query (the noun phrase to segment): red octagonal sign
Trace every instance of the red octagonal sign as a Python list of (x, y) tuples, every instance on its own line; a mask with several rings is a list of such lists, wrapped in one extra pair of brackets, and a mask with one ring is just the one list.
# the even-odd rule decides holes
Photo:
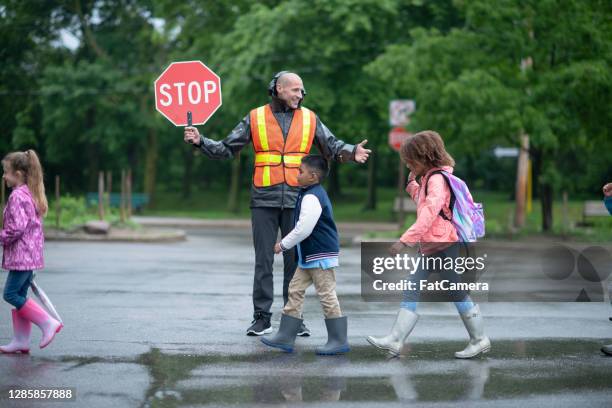
[(216, 111), (222, 105), (220, 77), (200, 61), (173, 62), (155, 81), (155, 95), (156, 109), (176, 126), (187, 126), (187, 112), (192, 112), (192, 125), (203, 125)]
[(408, 139), (412, 134), (403, 128), (399, 127), (395, 127), (390, 131), (388, 139), (389, 144), (394, 150), (399, 152), (404, 141)]

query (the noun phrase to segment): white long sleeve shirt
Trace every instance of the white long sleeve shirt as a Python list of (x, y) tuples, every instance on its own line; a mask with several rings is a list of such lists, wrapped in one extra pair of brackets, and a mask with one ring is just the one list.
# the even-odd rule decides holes
[(308, 237), (312, 232), (322, 212), (322, 208), (318, 199), (314, 194), (306, 194), (302, 199), (299, 217), (294, 229), (281, 240), (281, 247), (285, 250), (290, 249)]

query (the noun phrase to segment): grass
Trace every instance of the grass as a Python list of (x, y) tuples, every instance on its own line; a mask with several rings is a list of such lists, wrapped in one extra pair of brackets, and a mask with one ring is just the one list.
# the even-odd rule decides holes
[[(154, 208), (145, 210), (143, 215), (187, 217), (210, 219), (245, 219), (250, 218), (250, 199), (249, 192), (242, 192), (239, 211), (235, 213), (227, 210), (227, 194), (225, 190), (216, 189), (195, 193), (188, 199), (182, 198), (180, 193), (168, 192), (157, 194)], [(344, 189), (341, 197), (333, 200), (335, 220), (342, 222), (358, 221), (363, 222), (394, 222), (395, 217), (391, 210), (395, 191), (391, 189), (379, 189), (378, 209), (374, 210), (364, 210), (364, 205), (366, 198), (366, 191), (362, 189)]]
[[(59, 229), (68, 231), (76, 229), (85, 224), (86, 222), (99, 219), (97, 206), (87, 206), (84, 197), (79, 197), (63, 196), (60, 201), (61, 205), (59, 221)], [(121, 222), (119, 209), (111, 207), (110, 211), (106, 208), (105, 220), (115, 227), (135, 229), (139, 229), (141, 226), (131, 221)], [(57, 224), (56, 207), (54, 202), (50, 202), (48, 213), (44, 223), (46, 228), (58, 228)]]
[[(496, 238), (519, 239), (527, 237), (552, 236), (565, 239), (596, 242), (612, 242), (612, 217), (602, 217), (590, 219), (591, 225), (587, 227), (578, 227), (582, 220), (583, 201), (568, 201), (568, 227), (563, 226), (562, 206), (560, 200), (554, 202), (553, 211), (553, 229), (551, 234), (543, 234), (541, 230), (541, 209), (539, 201), (534, 201), (532, 211), (527, 215), (525, 227), (519, 232), (513, 230), (512, 224), (514, 213), (514, 202), (509, 199), (507, 193), (484, 191), (473, 191), (475, 200), (483, 203), (485, 211), (487, 236)], [(249, 201), (250, 199), (248, 191), (242, 191), (239, 211), (235, 213), (227, 210), (227, 190), (211, 189), (204, 191), (196, 192), (188, 199), (182, 198), (180, 193), (168, 192), (161, 192), (157, 194), (155, 207), (144, 211), (144, 215), (187, 217), (209, 219), (250, 219)], [(338, 222), (396, 222), (396, 216), (392, 211), (393, 201), (397, 191), (392, 188), (381, 188), (377, 189), (378, 199), (377, 208), (373, 210), (364, 210), (367, 194), (366, 189), (344, 188), (341, 197), (332, 199), (335, 217)], [(408, 214), (406, 218), (406, 229), (416, 220), (414, 214)], [(393, 233), (383, 233), (369, 232), (369, 236), (397, 236)]]

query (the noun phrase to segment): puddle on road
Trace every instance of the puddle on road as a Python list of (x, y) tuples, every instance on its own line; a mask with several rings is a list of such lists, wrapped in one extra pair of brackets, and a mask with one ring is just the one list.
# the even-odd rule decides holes
[(355, 347), (347, 356), (317, 357), (311, 350), (293, 354), (287, 354), (262, 349), (262, 353), (230, 356), (169, 354), (154, 349), (140, 356), (136, 362), (148, 366), (152, 381), (146, 396), (145, 407), (177, 407), (201, 404), (283, 404), (289, 402), (318, 402), (341, 401), (348, 402), (401, 401), (441, 402), (527, 398), (565, 393), (590, 393), (606, 395), (612, 392), (610, 377), (612, 370), (612, 359), (599, 354), (601, 343), (594, 341), (579, 341), (535, 340), (531, 341), (498, 341), (493, 344), (494, 350), (485, 358), (466, 361), (453, 359), (453, 352), (462, 348), (464, 344), (460, 342), (418, 343), (405, 350), (405, 356), (399, 359), (387, 359), (385, 355), (369, 347)]
[(425, 402), (432, 405), (454, 403), (469, 405), (477, 401), (513, 400), (532, 401), (537, 405), (544, 401), (550, 407), (571, 397), (600, 406), (612, 398), (612, 358), (603, 356), (599, 351), (602, 343), (595, 340), (537, 340), (493, 341), (493, 351), (484, 358), (466, 361), (453, 359), (453, 352), (465, 346), (463, 342), (423, 342), (406, 346), (405, 357), (389, 359), (382, 353), (369, 346), (356, 346), (345, 356), (319, 357), (310, 349), (301, 348), (298, 353), (287, 354), (262, 347), (256, 353), (240, 355), (194, 354), (192, 349), (162, 351), (156, 348), (135, 358), (125, 357), (114, 358), (67, 356), (52, 358), (25, 355), (19, 356), (0, 356), (0, 385), (10, 380), (22, 385), (69, 385), (75, 388), (81, 403), (103, 401), (102, 406), (119, 406), (121, 402), (129, 401), (127, 405), (157, 408), (229, 404), (247, 406), (258, 404), (285, 405), (302, 401), (313, 405), (333, 401), (365, 405), (376, 402)]

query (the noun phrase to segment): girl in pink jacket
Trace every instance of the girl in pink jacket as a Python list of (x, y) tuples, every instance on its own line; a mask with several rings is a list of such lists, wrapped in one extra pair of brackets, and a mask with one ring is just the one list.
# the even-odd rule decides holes
[(44, 268), (43, 247), (44, 239), (42, 227), (42, 217), (46, 215), (48, 207), (44, 189), (42, 168), (37, 155), (32, 149), (25, 152), (14, 152), (9, 154), (2, 160), (3, 180), (12, 191), (3, 213), (3, 227), (0, 233), (0, 242), (3, 247), (2, 268), (9, 271), (2, 298), (16, 308), (12, 312), (14, 335), (10, 343), (0, 347), (2, 353), (28, 353), (30, 345), (31, 322), (42, 330), (41, 348), (46, 347), (53, 339), (56, 333), (61, 330), (62, 324), (52, 317), (27, 295), (32, 279), (33, 270)]
[[(391, 252), (394, 256), (408, 246), (418, 246), (420, 252), (424, 257), (448, 259), (459, 257), (458, 234), (451, 220), (452, 216), (451, 201), (451, 190), (443, 175), (435, 172), (441, 170), (452, 174), (454, 163), (453, 158), (446, 152), (443, 140), (438, 133), (431, 131), (424, 131), (416, 134), (407, 140), (402, 146), (400, 154), (402, 159), (410, 169), (409, 180), (406, 190), (417, 204), (417, 220), (400, 238), (391, 248)], [(428, 278), (429, 273), (435, 271), (424, 268), (423, 263), (409, 279), (416, 283), (415, 289), (406, 291), (393, 327), (390, 334), (384, 337), (369, 336), (366, 340), (374, 346), (385, 350), (395, 356), (399, 355), (406, 339), (415, 326), (419, 316), (416, 312), (419, 296), (419, 282)], [(466, 292), (457, 290), (449, 292), (470, 336), (470, 342), (464, 350), (455, 353), (455, 358), (471, 358), (489, 351), (491, 346), (489, 338), (484, 335), (483, 321), (478, 305), (474, 304)], [(453, 270), (439, 269), (441, 278), (453, 283), (460, 282), (460, 275)]]

